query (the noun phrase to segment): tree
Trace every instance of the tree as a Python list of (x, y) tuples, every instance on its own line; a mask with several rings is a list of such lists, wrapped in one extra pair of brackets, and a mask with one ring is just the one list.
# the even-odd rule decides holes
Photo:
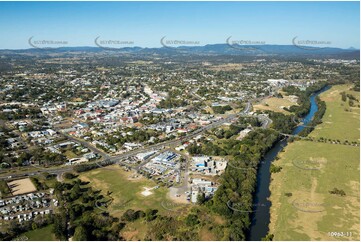
[(135, 211), (133, 209), (129, 209), (125, 211), (122, 216), (121, 219), (125, 221), (133, 221), (139, 218), (138, 216), (140, 215)]
[(66, 179), (72, 179), (78, 177), (72, 173), (68, 172), (67, 172), (65, 173), (64, 173), (63, 177)]
[(38, 228), (37, 224), (34, 222), (32, 224), (32, 230), (34, 230)]
[(262, 241), (272, 241), (274, 237), (274, 235), (272, 234), (267, 234), (263, 239), (262, 237)]
[(281, 171), (282, 169), (282, 167), (281, 166), (277, 166), (273, 164), (271, 164), (270, 171), (272, 173), (277, 173)]
[(194, 226), (200, 223), (199, 219), (198, 221), (198, 216), (195, 214), (190, 214), (186, 217), (185, 221), (186, 225), (193, 227)]
[(87, 241), (88, 239), (87, 231), (83, 226), (79, 226), (77, 227), (76, 228), (74, 234), (73, 240), (76, 241)]
[(149, 222), (155, 219), (156, 217), (156, 213), (157, 215), (158, 210), (147, 209), (145, 212), (145, 219), (148, 223)]
[(54, 218), (54, 224), (53, 231), (57, 239), (62, 240), (66, 240), (67, 236), (67, 225), (66, 214), (64, 211), (60, 213), (55, 215)]
[(203, 192), (200, 192), (197, 197), (197, 204), (201, 205), (205, 203), (206, 200), (205, 195)]

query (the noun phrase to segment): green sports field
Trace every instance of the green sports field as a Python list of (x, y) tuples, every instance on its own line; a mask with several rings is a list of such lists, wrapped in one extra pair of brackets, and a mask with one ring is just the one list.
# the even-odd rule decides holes
[[(104, 168), (101, 168), (87, 172), (81, 173), (79, 178), (85, 181), (89, 181), (92, 188), (96, 190), (102, 190), (102, 194), (104, 194), (107, 199), (112, 199), (110, 206), (106, 209), (114, 216), (121, 216), (126, 209), (142, 210), (146, 210), (147, 208), (156, 209), (161, 213), (166, 213), (170, 212), (163, 207), (167, 208), (170, 206), (175, 209), (179, 208), (183, 205), (178, 205), (169, 200), (167, 197), (168, 188), (162, 187), (156, 188), (157, 184), (153, 181), (140, 176), (136, 177), (133, 171), (125, 171), (120, 166), (115, 165)], [(144, 186), (145, 188), (154, 188), (149, 191), (152, 193), (146, 196), (141, 193), (145, 191)], [(109, 190), (110, 194), (106, 195)]]

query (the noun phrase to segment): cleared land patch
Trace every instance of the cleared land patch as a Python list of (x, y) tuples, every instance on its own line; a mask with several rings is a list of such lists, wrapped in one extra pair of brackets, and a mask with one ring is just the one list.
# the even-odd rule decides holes
[(34, 185), (31, 181), (30, 178), (26, 178), (24, 179), (16, 180), (9, 182), (8, 181), (8, 185), (11, 190), (12, 195), (17, 195), (34, 192), (38, 190), (36, 188)]
[(273, 97), (262, 100), (261, 103), (254, 105), (253, 107), (255, 111), (260, 110), (270, 110), (276, 112), (280, 112), (285, 114), (289, 114), (290, 113), (282, 108), (286, 107), (289, 108), (290, 106), (297, 105), (297, 102), (286, 96), (285, 96), (282, 98)]

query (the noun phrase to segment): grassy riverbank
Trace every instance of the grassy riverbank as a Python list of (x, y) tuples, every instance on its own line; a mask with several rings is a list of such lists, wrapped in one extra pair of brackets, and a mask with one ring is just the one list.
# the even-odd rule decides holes
[[(360, 201), (359, 180), (359, 151), (359, 147), (345, 145), (307, 141), (295, 141), (286, 147), (285, 152), (280, 154), (280, 159), (273, 163), (282, 167), (281, 172), (272, 174), (271, 191), (271, 216), (270, 233), (275, 235), (274, 240), (359, 240), (359, 205)], [(319, 96), (326, 102), (327, 109), (322, 122), (309, 136), (354, 141), (359, 141), (359, 111), (358, 102), (351, 108), (348, 103), (341, 100), (341, 92), (351, 93), (359, 100), (359, 93), (348, 91), (350, 86), (341, 85), (333, 87)], [(345, 196), (329, 193), (336, 188), (345, 192)], [(341, 232), (336, 234), (331, 232)]]

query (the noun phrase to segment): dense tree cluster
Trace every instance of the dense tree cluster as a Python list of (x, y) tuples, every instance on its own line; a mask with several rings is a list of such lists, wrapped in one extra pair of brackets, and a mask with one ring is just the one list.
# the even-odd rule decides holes
[[(279, 138), (277, 131), (260, 129), (251, 132), (241, 141), (233, 140), (229, 140), (227, 145), (223, 146), (224, 153), (233, 155), (225, 171), (221, 176), (221, 184), (216, 192), (214, 197), (206, 203), (213, 211), (227, 218), (229, 231), (226, 240), (245, 240), (245, 235), (250, 225), (250, 219), (249, 214), (241, 211), (248, 211), (252, 210), (253, 194), (255, 190), (257, 169), (260, 160)], [(206, 155), (210, 155), (207, 151), (202, 149)]]
[(119, 233), (121, 226), (118, 219), (111, 216), (107, 213), (97, 210), (97, 202), (104, 198), (100, 193), (100, 191), (94, 191), (86, 184), (89, 184), (78, 179), (76, 179), (68, 183), (62, 183), (56, 182), (54, 191), (58, 198), (61, 205), (62, 212), (58, 213), (54, 218), (54, 229), (53, 231), (57, 238), (61, 240), (67, 240), (68, 238), (73, 236), (73, 240), (117, 240), (121, 239)]
[[(127, 128), (127, 129), (112, 133), (112, 135), (107, 137), (107, 143), (110, 145), (117, 145), (122, 146), (124, 143), (129, 142), (136, 142), (140, 143), (148, 141), (152, 136), (156, 138), (159, 134), (159, 132), (152, 130), (147, 130), (132, 128)], [(127, 133), (124, 137), (122, 133)]]
[(166, 119), (164, 116), (165, 115), (155, 115), (152, 113), (148, 114), (144, 114), (140, 119), (139, 122), (145, 125), (147, 125), (156, 124), (167, 120)]
[(233, 108), (229, 105), (225, 105), (223, 106), (213, 106), (212, 108), (214, 113), (219, 114), (223, 114), (227, 111), (233, 110), (231, 109)]
[(199, 240), (198, 236), (197, 231), (201, 226), (198, 213), (197, 211), (193, 212), (192, 211), (185, 216), (186, 217), (182, 216), (178, 219), (172, 216), (167, 216), (157, 215), (156, 219), (155, 219), (148, 223), (148, 227), (146, 235), (145, 240), (155, 240), (182, 241)]
[(273, 128), (283, 133), (287, 133), (288, 134), (292, 133), (293, 129), (296, 127), (296, 123), (294, 119), (294, 116), (286, 115), (281, 113), (269, 111), (265, 111), (269, 114), (269, 118), (272, 119), (272, 128)]
[(219, 139), (224, 139), (222, 138), (228, 139), (237, 134), (243, 129), (241, 126), (232, 124), (232, 125), (229, 126), (229, 129), (225, 130), (221, 128), (213, 130), (213, 134)]
[[(42, 114), (39, 108), (24, 108), (20, 107), (17, 105), (9, 107), (4, 106), (2, 108), (1, 106), (0, 115), (0, 119), (3, 120), (10, 120), (8, 121), (15, 120), (29, 118), (38, 118), (42, 117)], [(12, 112), (4, 112), (4, 108), (5, 110), (7, 108), (16, 109), (16, 111)]]
[(5, 180), (0, 180), (0, 198), (3, 198), (11, 194), (11, 192)]
[(30, 164), (28, 163), (33, 163), (47, 167), (47, 166), (64, 164), (67, 160), (65, 156), (61, 154), (49, 152), (42, 148), (36, 147), (38, 148), (32, 148), (20, 153), (18, 156), (6, 155), (5, 156), (4, 150), (0, 150), (0, 159), (2, 163), (0, 165), (1, 168), (7, 168), (24, 166), (28, 166)]
[(78, 173), (87, 171), (95, 169), (101, 167), (103, 167), (115, 164), (116, 162), (117, 161), (112, 161), (107, 159), (107, 160), (100, 161), (96, 163), (80, 164), (73, 167), (73, 170)]
[(183, 94), (181, 90), (179, 89), (173, 89), (169, 91), (168, 96), (166, 99), (161, 100), (161, 102), (156, 106), (159, 108), (164, 108), (168, 109), (169, 108), (173, 108), (182, 107), (188, 105), (187, 99), (181, 94)]
[(284, 87), (283, 90), (284, 91), (289, 95), (295, 95), (299, 97), (298, 102), (298, 106), (294, 105), (289, 108), (283, 108), (287, 111), (294, 113), (298, 117), (302, 117), (306, 115), (309, 111), (311, 106), (309, 98), (310, 96), (318, 91), (322, 90), (323, 88), (327, 86), (327, 82), (319, 82), (309, 87), (304, 91), (300, 90), (298, 87), (292, 86)]
[(243, 129), (249, 127), (247, 126), (256, 127), (260, 127), (262, 124), (258, 118), (256, 117), (240, 117), (238, 120), (237, 125), (238, 125)]

